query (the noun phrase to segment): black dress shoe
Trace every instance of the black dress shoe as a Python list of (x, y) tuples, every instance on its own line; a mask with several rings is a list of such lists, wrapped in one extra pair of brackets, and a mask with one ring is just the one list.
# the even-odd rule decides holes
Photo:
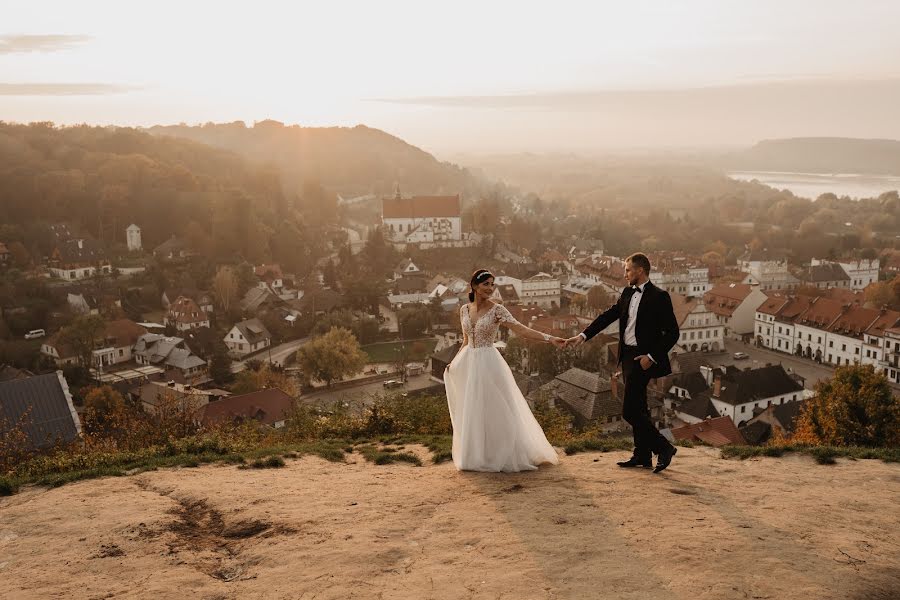
[(628, 461), (623, 461), (617, 462), (617, 465), (624, 468), (634, 468), (638, 467), (645, 468), (652, 468), (652, 458), (649, 457), (645, 458), (641, 458), (636, 456), (632, 456)]
[(656, 469), (654, 469), (654, 473), (658, 473), (666, 469), (670, 464), (673, 458), (677, 452), (677, 448), (671, 445), (661, 451), (658, 456)]

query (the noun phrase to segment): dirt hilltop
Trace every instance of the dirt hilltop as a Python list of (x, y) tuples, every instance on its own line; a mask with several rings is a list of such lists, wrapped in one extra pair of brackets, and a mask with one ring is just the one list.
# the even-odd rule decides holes
[(617, 468), (614, 463), (627, 455), (621, 452), (563, 457), (560, 465), (522, 474), (458, 473), (451, 464), (375, 466), (352, 454), (345, 465), (310, 457), (292, 460), (282, 469), (241, 470), (232, 465), (169, 470), (80, 482), (52, 490), (33, 488), (0, 500), (0, 597), (12, 599), (48, 598), (349, 599), (676, 599), (895, 600), (900, 597), (900, 464), (842, 460), (825, 467), (804, 456), (726, 461), (710, 448), (681, 448), (671, 469), (660, 475)]

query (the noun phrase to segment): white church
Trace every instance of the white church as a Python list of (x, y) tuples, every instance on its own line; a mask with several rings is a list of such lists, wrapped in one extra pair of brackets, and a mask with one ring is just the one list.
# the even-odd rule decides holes
[(403, 199), (398, 188), (394, 198), (383, 198), (382, 223), (386, 238), (395, 243), (412, 244), (436, 244), (443, 242), (458, 242), (463, 239), (461, 221), (461, 204), (459, 195), (451, 196), (415, 196)]

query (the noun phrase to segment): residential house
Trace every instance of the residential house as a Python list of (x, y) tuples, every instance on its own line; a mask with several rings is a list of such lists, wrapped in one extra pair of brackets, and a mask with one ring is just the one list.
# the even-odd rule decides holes
[(767, 300), (767, 296), (760, 290), (758, 285), (730, 283), (717, 285), (703, 295), (704, 305), (717, 316), (724, 329), (724, 335), (733, 339), (741, 339), (753, 336), (756, 310)]
[(552, 407), (557, 407), (569, 413), (574, 417), (576, 426), (582, 426), (589, 423), (600, 423), (602, 431), (614, 431), (623, 428), (622, 405), (613, 395), (611, 379), (600, 374), (573, 367), (557, 376), (551, 381), (530, 394), (527, 399), (533, 404), (546, 402)]
[(267, 263), (254, 267), (254, 274), (259, 280), (258, 286), (262, 289), (269, 289), (277, 295), (284, 287), (284, 277), (280, 266), (276, 264), (267, 265)]
[(413, 243), (455, 241), (462, 240), (462, 229), (460, 196), (416, 196), (403, 199), (398, 188), (394, 198), (382, 198), (382, 224), (387, 238), (394, 243)]
[(719, 414), (731, 418), (737, 426), (742, 426), (756, 415), (758, 410), (762, 410), (773, 404), (783, 404), (790, 401), (803, 401), (812, 395), (812, 391), (804, 389), (802, 382), (787, 373), (781, 364), (752, 369), (741, 370), (731, 366), (727, 367), (725, 373), (715, 375), (711, 400)]
[(103, 247), (95, 240), (88, 238), (77, 238), (58, 243), (51, 253), (49, 260), (49, 270), (52, 276), (58, 278), (66, 280), (79, 280), (91, 277), (97, 274), (110, 274), (112, 270), (110, 262)]
[(420, 304), (429, 304), (433, 297), (428, 293), (423, 293), (395, 294), (390, 294), (387, 296), (387, 300), (390, 306), (391, 310), (397, 311), (403, 308)]
[(455, 357), (461, 347), (461, 341), (453, 344), (449, 345), (434, 353), (430, 356), (431, 366), (431, 379), (436, 382), (443, 383), (443, 375), (446, 368)]
[(228, 392), (223, 390), (201, 390), (189, 384), (179, 383), (175, 381), (149, 381), (142, 384), (133, 391), (145, 412), (156, 414), (163, 410), (176, 408), (182, 411), (198, 411), (211, 402), (232, 395)]
[(164, 291), (161, 299), (163, 307), (168, 310), (172, 304), (180, 297), (188, 298), (194, 301), (204, 313), (211, 314), (214, 312), (214, 297), (212, 293), (205, 291), (193, 289), (187, 289), (169, 288)]
[(749, 284), (758, 284), (763, 292), (786, 290), (792, 290), (799, 286), (800, 281), (790, 273), (786, 259), (772, 259), (764, 255), (752, 253), (738, 261), (739, 268), (747, 274), (742, 283)]
[(658, 253), (650, 257), (653, 267), (650, 274), (650, 281), (658, 287), (671, 293), (677, 293), (689, 297), (702, 297), (711, 287), (709, 276), (709, 268), (697, 261), (693, 261), (686, 257)]
[(161, 260), (173, 261), (190, 257), (196, 255), (190, 248), (186, 241), (173, 235), (169, 239), (155, 247), (152, 252), (153, 256)]
[(232, 328), (226, 335), (224, 339), (226, 345), (233, 356), (238, 357), (243, 357), (249, 354), (265, 349), (271, 345), (271, 335), (262, 322), (258, 318), (254, 318), (235, 324)]
[(537, 260), (538, 264), (543, 265), (549, 265), (552, 274), (558, 276), (571, 273), (573, 269), (573, 265), (565, 255), (554, 249), (547, 249)]
[[(147, 329), (128, 319), (118, 319), (105, 322), (103, 330), (97, 337), (91, 358), (91, 367), (102, 370), (107, 367), (132, 360), (134, 347), (140, 337), (147, 333)], [(65, 330), (57, 332), (44, 341), (41, 346), (41, 354), (53, 360), (57, 367), (78, 363), (80, 358), (73, 347), (66, 341)]]
[(136, 361), (139, 365), (154, 365), (164, 369), (166, 378), (175, 380), (182, 383), (189, 383), (196, 385), (208, 380), (206, 361), (193, 354), (183, 338), (166, 336), (153, 333), (147, 333), (139, 338), (135, 344), (133, 353)]
[(746, 442), (738, 429), (729, 417), (721, 417), (708, 419), (695, 423), (673, 428), (671, 432), (676, 441), (688, 441), (705, 443), (715, 447), (719, 447), (730, 444), (745, 446)]
[(302, 314), (319, 315), (327, 313), (347, 306), (347, 302), (346, 297), (342, 294), (333, 290), (324, 288), (306, 292), (301, 299), (289, 301), (288, 305), (297, 310)]
[(406, 258), (395, 267), (393, 271), (393, 279), (396, 281), (406, 277), (420, 277), (424, 275), (422, 271), (410, 258)]
[(274, 292), (267, 288), (257, 287), (251, 287), (240, 301), (239, 306), (244, 313), (257, 314), (264, 310), (273, 308), (282, 304), (283, 302)]
[(20, 431), (24, 434), (28, 446), (33, 449), (47, 449), (59, 443), (71, 443), (81, 435), (81, 423), (75, 409), (67, 382), (61, 371), (52, 373), (0, 382), (0, 438), (9, 439), (14, 431)]
[(679, 339), (677, 345), (687, 351), (718, 351), (724, 349), (724, 328), (716, 314), (706, 306), (702, 298), (689, 298), (676, 293), (670, 293), (673, 308), (680, 331)]
[(757, 445), (767, 442), (777, 430), (784, 437), (790, 436), (795, 431), (797, 419), (802, 409), (803, 401), (798, 400), (777, 404), (772, 404), (761, 411), (740, 430), (749, 444)]
[(294, 406), (294, 399), (283, 391), (277, 388), (270, 388), (262, 390), (228, 397), (204, 405), (201, 410), (201, 422), (206, 425), (221, 423), (234, 423), (254, 421), (265, 427), (280, 428), (284, 426)]
[(210, 328), (210, 320), (208, 314), (200, 308), (198, 304), (191, 298), (179, 296), (174, 303), (170, 304), (166, 317), (166, 324), (175, 328), (177, 332), (182, 332), (203, 327)]
[(545, 308), (559, 308), (561, 299), (561, 289), (560, 280), (556, 277), (543, 272), (540, 272), (522, 281), (521, 288), (520, 301), (527, 305), (535, 305)]
[(806, 271), (803, 278), (803, 282), (805, 285), (819, 289), (850, 288), (850, 277), (841, 265), (837, 263), (820, 261), (814, 259)]
[(884, 330), (884, 351), (881, 363), (879, 364), (880, 370), (884, 372), (890, 382), (896, 384), (900, 384), (900, 328), (896, 327)]
[(860, 290), (864, 289), (873, 283), (879, 281), (880, 260), (877, 258), (872, 259), (829, 261), (814, 259), (811, 262), (812, 265), (833, 263), (840, 266), (845, 272), (849, 279), (849, 288), (855, 290)]
[[(803, 295), (790, 295), (766, 329), (768, 338), (771, 329), (771, 342), (769, 348), (781, 352), (802, 356), (804, 347), (800, 324), (810, 309), (818, 300), (817, 298)], [(824, 344), (824, 339), (821, 331), (817, 337), (812, 332), (805, 330), (810, 356), (819, 348), (819, 344)]]

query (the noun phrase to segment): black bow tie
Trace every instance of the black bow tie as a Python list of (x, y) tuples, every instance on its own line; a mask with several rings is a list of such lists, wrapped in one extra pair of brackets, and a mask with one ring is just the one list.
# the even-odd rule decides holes
[(641, 287), (637, 286), (633, 286), (632, 289), (635, 293), (641, 293), (642, 291)]

